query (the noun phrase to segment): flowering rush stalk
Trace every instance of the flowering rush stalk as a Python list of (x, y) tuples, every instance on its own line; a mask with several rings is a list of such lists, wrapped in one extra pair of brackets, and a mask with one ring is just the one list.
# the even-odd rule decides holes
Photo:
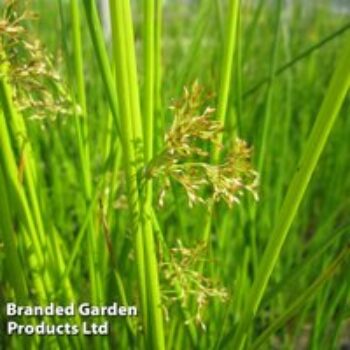
[[(106, 53), (102, 43), (102, 37), (99, 24), (97, 20), (95, 4), (90, 0), (86, 0), (84, 3), (88, 19), (89, 26), (100, 67), (107, 90), (109, 99), (118, 129), (124, 131), (120, 135), (123, 148), (124, 168), (127, 180), (128, 199), (134, 237), (137, 270), (140, 296), (146, 345), (154, 349), (164, 349), (164, 336), (157, 263), (154, 242), (152, 225), (150, 219), (151, 193), (151, 184), (147, 186), (146, 196), (141, 196), (136, 175), (138, 169), (143, 166), (143, 160), (138, 160), (136, 145), (145, 146), (143, 153), (146, 160), (152, 157), (152, 143), (154, 84), (154, 34), (150, 27), (152, 25), (155, 9), (153, 2), (145, 4), (146, 36), (145, 40), (146, 54), (146, 96), (151, 99), (145, 107), (143, 123), (142, 123), (138, 84), (132, 19), (129, 1), (117, 1), (113, 0), (109, 1), (111, 16), (113, 53), (116, 70), (116, 80), (115, 87), (112, 81), (112, 76), (106, 57)], [(147, 130), (143, 135), (142, 126)], [(120, 114), (116, 112), (119, 106)]]

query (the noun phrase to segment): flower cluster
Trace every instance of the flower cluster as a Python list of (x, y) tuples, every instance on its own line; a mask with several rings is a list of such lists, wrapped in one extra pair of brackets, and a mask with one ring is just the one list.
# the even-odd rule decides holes
[[(73, 110), (73, 104), (59, 75), (55, 70), (52, 61), (43, 48), (39, 40), (30, 37), (26, 28), (26, 22), (35, 19), (36, 15), (32, 12), (26, 11), (20, 14), (17, 9), (18, 1), (8, 1), (3, 11), (0, 21), (0, 39), (1, 59), (0, 64), (7, 69), (2, 69), (2, 78), (6, 78), (11, 84), (13, 88), (14, 100), (19, 110), (32, 119), (42, 119), (48, 117), (55, 119), (58, 114), (72, 114)], [(77, 112), (79, 108), (75, 107)]]
[[(145, 168), (146, 178), (159, 178), (161, 185), (159, 204), (163, 204), (165, 195), (170, 186), (171, 179), (180, 184), (185, 190), (187, 194), (189, 205), (192, 206), (197, 203), (204, 203), (210, 200), (217, 202), (222, 200), (230, 206), (239, 201), (245, 190), (250, 192), (257, 199), (258, 174), (251, 165), (251, 151), (246, 142), (238, 138), (233, 141), (228, 151), (224, 152), (224, 148), (220, 141), (220, 134), (223, 130), (222, 125), (212, 117), (215, 110), (209, 107), (203, 107), (203, 90), (198, 83), (194, 83), (191, 89), (186, 89), (183, 98), (171, 107), (174, 115), (174, 122), (166, 134), (164, 150)], [(219, 163), (211, 161), (210, 149), (215, 147), (220, 150), (223, 162)]]
[(205, 330), (206, 328), (203, 318), (204, 311), (210, 300), (215, 299), (221, 302), (227, 301), (229, 296), (228, 292), (225, 288), (218, 286), (217, 282), (210, 279), (198, 271), (198, 266), (206, 262), (203, 257), (206, 253), (206, 245), (200, 244), (193, 248), (184, 247), (180, 240), (176, 248), (171, 248), (169, 261), (161, 263), (163, 275), (169, 287), (163, 291), (163, 296), (169, 308), (173, 302), (179, 301), (183, 307), (188, 307), (193, 298), (197, 306), (194, 316), (185, 321), (190, 323), (192, 319)]

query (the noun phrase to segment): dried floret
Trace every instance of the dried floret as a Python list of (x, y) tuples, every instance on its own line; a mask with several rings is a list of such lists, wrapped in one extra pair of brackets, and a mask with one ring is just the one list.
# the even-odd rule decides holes
[(177, 241), (178, 245), (170, 250), (169, 261), (161, 263), (163, 274), (168, 286), (167, 289), (162, 291), (163, 297), (165, 301), (165, 305), (169, 307), (176, 302), (180, 302), (182, 306), (189, 308), (190, 304), (194, 300), (196, 305), (196, 309), (194, 315), (190, 319), (186, 320), (187, 323), (193, 320), (205, 330), (206, 328), (203, 315), (205, 308), (211, 300), (215, 299), (221, 302), (227, 301), (229, 295), (227, 290), (223, 287), (218, 286), (218, 283), (198, 272), (198, 267), (208, 261), (204, 258), (207, 249), (206, 245), (202, 243), (192, 248), (184, 247), (181, 241)]
[[(158, 204), (163, 205), (165, 195), (170, 187), (170, 181), (172, 180), (178, 183), (185, 189), (188, 199), (189, 205), (192, 206), (197, 203), (205, 203), (211, 200), (215, 202), (223, 200), (230, 206), (238, 202), (245, 191), (249, 191), (257, 201), (258, 174), (253, 168), (251, 162), (251, 149), (245, 141), (237, 138), (232, 144), (228, 151), (224, 152), (224, 147), (219, 141), (223, 126), (212, 117), (216, 109), (209, 107), (203, 107), (203, 90), (196, 81), (190, 90), (185, 88), (184, 97), (170, 108), (174, 115), (174, 122), (166, 134), (164, 150), (147, 165), (145, 172), (145, 178), (158, 178), (161, 184), (161, 189)], [(220, 163), (212, 163), (210, 157), (210, 147), (215, 147), (221, 151), (224, 161)]]
[(39, 119), (48, 118), (55, 119), (58, 114), (65, 115), (75, 113), (79, 114), (80, 108), (73, 104), (67, 91), (49, 56), (43, 48), (39, 40), (31, 38), (26, 29), (26, 21), (35, 19), (36, 15), (32, 12), (26, 11), (20, 14), (17, 10), (17, 1), (10, 1), (4, 9), (0, 23), (0, 41), (1, 57), (0, 64), (7, 68), (1, 70), (6, 76), (1, 77), (6, 79), (11, 83), (13, 90), (14, 100), (19, 110), (32, 119)]

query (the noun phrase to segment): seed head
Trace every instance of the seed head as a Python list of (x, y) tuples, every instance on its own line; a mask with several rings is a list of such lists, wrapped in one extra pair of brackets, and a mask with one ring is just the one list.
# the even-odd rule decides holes
[(168, 261), (161, 263), (162, 271), (167, 287), (162, 292), (166, 307), (170, 308), (173, 303), (178, 302), (189, 309), (192, 301), (195, 301), (196, 310), (190, 319), (186, 320), (186, 324), (193, 320), (205, 330), (206, 328), (204, 320), (204, 312), (209, 302), (214, 299), (222, 302), (226, 302), (229, 296), (228, 291), (224, 288), (219, 286), (218, 283), (198, 272), (198, 265), (208, 262), (204, 257), (207, 251), (206, 245), (201, 243), (194, 247), (189, 248), (184, 246), (181, 241), (177, 241), (177, 246), (170, 250), (170, 257)]
[[(159, 200), (161, 206), (164, 202), (165, 195), (170, 187), (172, 180), (180, 184), (184, 189), (187, 195), (189, 206), (199, 203), (205, 203), (211, 201), (217, 202), (222, 200), (230, 206), (240, 202), (240, 198), (246, 190), (252, 194), (257, 201), (258, 174), (251, 165), (251, 155), (252, 151), (245, 141), (237, 138), (233, 141), (228, 150), (224, 149), (223, 145), (219, 142), (223, 126), (212, 117), (216, 109), (204, 105), (203, 90), (196, 81), (190, 89), (185, 88), (183, 98), (173, 104), (171, 108), (174, 116), (174, 120), (165, 137), (165, 146), (162, 152), (147, 165), (145, 172), (145, 178), (157, 178), (161, 184)], [(213, 163), (210, 158), (210, 150), (213, 146), (221, 151), (223, 163)]]
[(8, 1), (2, 12), (0, 20), (0, 47), (1, 53), (0, 60), (0, 64), (5, 66), (2, 78), (6, 78), (13, 88), (14, 100), (19, 110), (25, 115), (32, 119), (56, 118), (58, 114), (65, 115), (79, 112), (78, 106), (74, 106), (60, 77), (55, 69), (50, 56), (46, 53), (39, 40), (30, 36), (26, 26), (28, 21), (38, 18), (35, 14), (29, 11), (20, 12), (17, 8), (18, 1)]

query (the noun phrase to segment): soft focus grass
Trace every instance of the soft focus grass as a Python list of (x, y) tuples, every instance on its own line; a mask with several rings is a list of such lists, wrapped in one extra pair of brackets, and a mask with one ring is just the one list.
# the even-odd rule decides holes
[[(349, 340), (345, 336), (349, 331), (349, 277), (350, 143), (349, 97), (350, 69), (349, 14), (332, 12), (328, 1), (312, 3), (309, 12), (302, 1), (222, 1), (110, 1), (112, 29), (109, 39), (104, 36), (94, 1), (54, 1), (35, 0), (31, 5), (41, 16), (28, 27), (32, 34), (40, 38), (51, 53), (73, 100), (81, 106), (81, 115), (60, 116), (55, 120), (31, 121), (19, 112), (12, 98), (13, 90), (6, 78), (6, 65), (1, 65), (0, 103), (0, 301), (16, 300), (19, 304), (78, 303), (87, 300), (94, 304), (104, 305), (116, 300), (120, 303), (137, 305), (140, 313), (137, 319), (112, 319), (110, 337), (97, 337), (91, 342), (81, 337), (24, 338), (0, 336), (0, 347), (19, 349), (26, 347), (60, 348), (181, 349), (338, 349)], [(183, 190), (173, 185), (162, 209), (157, 204), (157, 181), (142, 183), (140, 169), (162, 150), (165, 132), (172, 122), (171, 100), (182, 95), (184, 86), (189, 86), (196, 80), (215, 96), (211, 103), (217, 110), (215, 117), (224, 123), (223, 142), (228, 145), (237, 135), (254, 147), (253, 164), (260, 171), (259, 203), (247, 196), (231, 209), (221, 203), (189, 207)], [(181, 296), (181, 276), (175, 277), (172, 286), (165, 278), (166, 263), (171, 259), (171, 248), (181, 245), (193, 249), (205, 240), (206, 248), (199, 261), (191, 267), (194, 272), (202, 273), (217, 286), (226, 288), (230, 296), (224, 303), (213, 297), (203, 306), (200, 323), (195, 318), (198, 300), (192, 295), (185, 306), (181, 301), (170, 302), (163, 297), (166, 290), (173, 288), (177, 297)], [(212, 150), (212, 162), (219, 161), (218, 150)]]

